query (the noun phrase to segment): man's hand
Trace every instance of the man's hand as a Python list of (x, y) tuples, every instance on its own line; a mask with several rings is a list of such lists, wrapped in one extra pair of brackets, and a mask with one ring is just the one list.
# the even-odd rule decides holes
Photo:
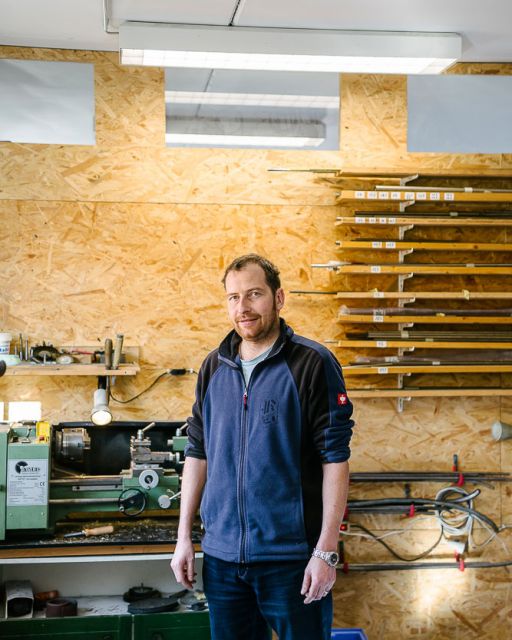
[(336, 579), (336, 569), (330, 566), (320, 558), (312, 557), (309, 562), (305, 570), (303, 583), (301, 590), (301, 594), (305, 596), (304, 604), (308, 604), (316, 600), (319, 600), (327, 595), (334, 586)]
[(191, 539), (186, 539), (184, 540), (178, 540), (172, 560), (170, 564), (176, 578), (177, 582), (181, 584), (190, 590), (194, 590), (195, 574), (194, 570), (195, 562), (195, 557), (193, 545)]

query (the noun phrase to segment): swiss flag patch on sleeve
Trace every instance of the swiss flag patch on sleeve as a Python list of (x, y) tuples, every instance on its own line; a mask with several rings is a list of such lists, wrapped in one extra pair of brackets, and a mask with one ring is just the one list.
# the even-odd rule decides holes
[(340, 405), (346, 405), (348, 401), (347, 395), (343, 393), (339, 393), (337, 397), (337, 404)]

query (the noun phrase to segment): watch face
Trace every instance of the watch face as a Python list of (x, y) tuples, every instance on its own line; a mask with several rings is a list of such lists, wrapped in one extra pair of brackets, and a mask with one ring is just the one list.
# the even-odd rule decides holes
[(337, 553), (334, 552), (330, 554), (329, 559), (328, 561), (331, 566), (335, 566), (338, 562), (338, 560), (339, 558)]

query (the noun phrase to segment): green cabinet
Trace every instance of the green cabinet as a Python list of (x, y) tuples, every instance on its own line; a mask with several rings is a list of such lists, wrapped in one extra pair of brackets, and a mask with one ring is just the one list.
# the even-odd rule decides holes
[(34, 640), (130, 640), (132, 631), (132, 616), (128, 615), (116, 616), (78, 617), (43, 619), (30, 619), (4, 620), (0, 621), (0, 639), (5, 640), (23, 640), (27, 639)]
[(189, 613), (154, 614), (138, 615), (134, 616), (134, 631), (133, 640), (211, 640), (210, 629), (208, 612), (187, 612)]
[(0, 620), (0, 639), (5, 640), (165, 640), (210, 640), (209, 612), (173, 612), (155, 614), (135, 615), (75, 617), (47, 619)]

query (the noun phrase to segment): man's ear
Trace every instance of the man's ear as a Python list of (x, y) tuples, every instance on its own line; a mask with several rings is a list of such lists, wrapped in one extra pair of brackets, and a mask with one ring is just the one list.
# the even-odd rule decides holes
[(275, 296), (276, 302), (276, 307), (279, 312), (282, 308), (283, 308), (285, 300), (285, 294), (283, 289), (279, 288), (276, 292)]

